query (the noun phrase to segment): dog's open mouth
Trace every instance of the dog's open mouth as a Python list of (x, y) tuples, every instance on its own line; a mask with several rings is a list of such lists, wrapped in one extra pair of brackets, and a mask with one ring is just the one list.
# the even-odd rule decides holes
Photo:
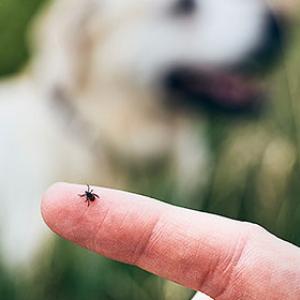
[(221, 109), (227, 111), (244, 111), (256, 109), (260, 106), (264, 95), (264, 84), (257, 78), (248, 74), (242, 74), (234, 71), (230, 72), (203, 71), (184, 69), (178, 69), (169, 73), (166, 79), (166, 85), (168, 92), (171, 96), (172, 102), (186, 107), (190, 106), (194, 108), (199, 106), (203, 106)]

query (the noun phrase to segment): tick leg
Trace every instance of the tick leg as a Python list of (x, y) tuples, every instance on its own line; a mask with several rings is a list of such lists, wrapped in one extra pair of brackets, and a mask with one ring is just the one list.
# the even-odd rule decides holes
[(82, 194), (78, 194), (78, 196), (83, 197), (87, 195), (84, 194), (80, 195)]
[(97, 194), (93, 193), (92, 195), (97, 198), (99, 198), (99, 196)]
[(90, 188), (89, 184), (87, 184), (88, 190), (88, 192), (90, 192)]

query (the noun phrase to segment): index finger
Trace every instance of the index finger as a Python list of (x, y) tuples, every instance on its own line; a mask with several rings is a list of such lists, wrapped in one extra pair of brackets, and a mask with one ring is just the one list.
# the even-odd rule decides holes
[[(45, 221), (52, 230), (63, 237), (84, 247), (107, 257), (127, 263), (136, 265), (159, 276), (172, 280), (190, 288), (204, 292), (213, 298), (224, 299), (239, 299), (244, 297), (241, 293), (246, 293), (248, 299), (255, 299), (261, 288), (266, 292), (272, 293), (274, 288), (281, 284), (284, 277), (287, 273), (295, 275), (299, 271), (295, 266), (295, 262), (300, 263), (299, 252), (297, 248), (275, 238), (256, 226), (231, 220), (217, 216), (176, 207), (142, 196), (109, 189), (97, 188), (93, 191), (100, 196), (88, 207), (86, 202), (77, 194), (83, 194), (86, 188), (79, 185), (57, 184), (49, 189), (43, 197), (42, 206), (42, 213)], [(299, 276), (289, 276), (288, 295), (300, 292), (296, 287), (291, 292), (291, 286), (299, 286)], [(279, 261), (285, 261), (278, 270)]]

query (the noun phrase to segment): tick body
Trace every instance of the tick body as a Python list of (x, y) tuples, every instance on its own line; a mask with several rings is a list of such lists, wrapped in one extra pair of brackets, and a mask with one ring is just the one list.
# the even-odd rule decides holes
[(93, 193), (93, 189), (90, 189), (90, 187), (91, 186), (87, 185), (88, 189), (84, 194), (77, 194), (79, 195), (77, 196), (84, 197), (87, 199), (84, 201), (88, 203), (88, 208), (90, 205), (90, 203), (95, 201), (97, 197), (98, 198), (100, 197), (97, 194)]

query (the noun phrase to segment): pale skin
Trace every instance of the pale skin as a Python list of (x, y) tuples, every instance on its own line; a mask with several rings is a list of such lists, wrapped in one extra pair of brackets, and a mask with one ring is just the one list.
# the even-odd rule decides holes
[(43, 197), (41, 209), (44, 220), (53, 231), (68, 240), (106, 257), (136, 266), (192, 289), (203, 292), (216, 300), (255, 299), (300, 299), (300, 248), (277, 238), (257, 225), (235, 221), (214, 215), (198, 212), (169, 205), (144, 196), (108, 189), (93, 187), (96, 194), (100, 197), (88, 207), (85, 201), (77, 195), (86, 191), (86, 186), (58, 183), (49, 188)]

